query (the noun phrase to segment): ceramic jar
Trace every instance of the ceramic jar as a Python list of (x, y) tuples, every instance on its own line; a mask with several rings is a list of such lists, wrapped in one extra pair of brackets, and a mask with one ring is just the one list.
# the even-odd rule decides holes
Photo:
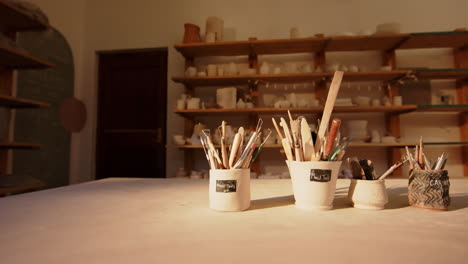
[(349, 189), (348, 198), (351, 202), (355, 208), (365, 209), (370, 210), (382, 210), (388, 202), (388, 197), (385, 185), (385, 180), (369, 180), (351, 179), (351, 183)]
[(409, 178), (408, 195), (409, 204), (415, 207), (437, 210), (447, 210), (451, 201), (449, 193), (450, 183), (447, 170), (413, 170), (411, 173)]

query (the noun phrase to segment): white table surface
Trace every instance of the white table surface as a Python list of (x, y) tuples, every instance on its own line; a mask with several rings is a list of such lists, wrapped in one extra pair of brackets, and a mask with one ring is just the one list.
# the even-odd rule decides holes
[(290, 180), (252, 180), (252, 203), (249, 211), (230, 213), (213, 211), (208, 208), (208, 180), (170, 179), (118, 179), (114, 178), (5, 198), (0, 198), (0, 263), (202, 263), (412, 263), (468, 263), (468, 180), (452, 179), (450, 193), (453, 201), (449, 211), (432, 211), (408, 206), (407, 193), (407, 179), (387, 180), (390, 201), (384, 211), (368, 211), (350, 207), (346, 197), (350, 180), (338, 180), (334, 211), (303, 211), (295, 209)]

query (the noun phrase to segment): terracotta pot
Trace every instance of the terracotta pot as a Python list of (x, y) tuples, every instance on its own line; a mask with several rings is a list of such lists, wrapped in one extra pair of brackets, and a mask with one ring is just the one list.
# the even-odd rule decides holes
[(201, 42), (200, 33), (200, 27), (194, 24), (187, 23), (183, 25), (185, 29), (183, 43), (194, 43)]
[(437, 210), (447, 210), (451, 200), (449, 194), (449, 190), (450, 184), (447, 170), (413, 170), (409, 178), (408, 194), (409, 204), (415, 207)]

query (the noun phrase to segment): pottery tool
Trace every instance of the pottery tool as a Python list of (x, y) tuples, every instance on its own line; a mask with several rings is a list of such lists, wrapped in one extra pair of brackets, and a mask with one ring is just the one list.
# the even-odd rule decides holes
[(200, 138), (201, 143), (204, 150), (205, 154), (210, 166), (210, 169), (216, 169), (216, 167), (213, 156), (211, 154), (208, 150), (208, 147), (206, 143), (206, 139), (202, 138)]
[(438, 170), (442, 169), (443, 166), (446, 161), (447, 157), (447, 155), (444, 151), (441, 156), (438, 159), (435, 165), (434, 170)]
[(310, 161), (313, 154), (315, 156), (315, 152), (313, 143), (312, 138), (311, 131), (306, 119), (304, 117), (301, 121), (301, 133), (303, 152), (305, 162), (306, 161)]
[(290, 161), (294, 160), (293, 157), (291, 149), (291, 147), (288, 142), (288, 139), (284, 136), (275, 119), (273, 118), (272, 117), (272, 121), (275, 128), (280, 138), (287, 160), (291, 160)]
[(335, 145), (335, 140), (339, 131), (341, 123), (341, 120), (336, 118), (335, 119), (334, 118), (330, 127), (330, 132), (327, 139), (325, 146), (324, 153), (324, 158), (326, 159), (330, 158), (328, 157), (332, 154), (331, 152)]
[(270, 136), (272, 132), (269, 128), (269, 132), (262, 143), (260, 144), (258, 148), (256, 148), (255, 154), (253, 156), (251, 161), (250, 162), (250, 166), (252, 165), (255, 160), (259, 155), (259, 154), (263, 148), (264, 145), (266, 141), (267, 141)]
[(413, 170), (415, 168), (412, 160), (413, 159), (408, 147), (409, 146), (405, 146), (405, 149), (407, 154), (407, 158), (409, 162), (410, 170)]
[(284, 118), (280, 118), (280, 126), (283, 128), (284, 134), (288, 141), (290, 146), (293, 146), (294, 143), (293, 142), (292, 136), (287, 123), (286, 122)]
[(252, 146), (257, 138), (257, 132), (252, 132), (252, 133), (248, 142), (244, 150), (240, 156), (234, 167), (236, 169), (242, 168), (243, 165), (246, 159), (248, 154), (250, 151)]
[(317, 141), (315, 144), (315, 151), (317, 152), (320, 148), (322, 144), (322, 139), (325, 135), (328, 128), (328, 124), (331, 116), (336, 99), (344, 73), (343, 71), (336, 71), (332, 80), (327, 98), (323, 112), (319, 128), (317, 137)]
[(427, 158), (425, 154), (423, 154), (424, 162), (425, 167), (424, 165), (424, 167), (426, 170), (430, 170), (432, 167), (431, 163)]
[(348, 165), (351, 170), (353, 177), (353, 179), (366, 179), (365, 174), (359, 162), (356, 157), (352, 157), (354, 158), (348, 158), (347, 161)]
[(238, 133), (236, 133), (236, 134), (234, 137), (232, 146), (229, 157), (229, 167), (232, 168), (234, 164), (237, 153), (241, 143), (241, 135)]
[(421, 167), (421, 168), (425, 168), (424, 164), (424, 160), (423, 156), (424, 154), (423, 139), (421, 135), (419, 145), (419, 151), (417, 159), (418, 159), (418, 162)]
[(238, 159), (241, 156), (244, 142), (244, 138), (245, 132), (243, 127), (242, 126), (238, 128), (238, 133), (240, 136), (240, 141), (238, 149), (236, 156)]
[(225, 140), (226, 132), (226, 122), (223, 120), (221, 124), (221, 153), (223, 165), (226, 169), (228, 169), (230, 168), (229, 163), (226, 146), (226, 138)]
[(385, 172), (379, 177), (375, 180), (381, 180), (385, 178), (392, 173), (397, 169), (401, 167), (407, 160), (408, 162), (408, 159), (404, 160), (406, 161), (400, 162), (398, 163), (393, 165)]
[[(343, 155), (344, 155), (345, 150), (349, 144), (349, 141), (346, 137), (345, 141), (340, 144), (334, 151), (332, 155), (331, 155), (329, 160), (332, 161), (337, 161), (341, 160)], [(341, 155), (341, 159), (340, 157)]]
[(207, 143), (210, 150), (211, 155), (213, 155), (213, 156), (221, 167), (222, 169), (223, 165), (223, 164), (216, 149), (215, 148), (210, 138), (211, 137), (206, 137)]
[(373, 167), (369, 166), (369, 161), (371, 165), (373, 163), (369, 160), (359, 160), (359, 163), (364, 172), (366, 181), (367, 180), (374, 180), (374, 176)]

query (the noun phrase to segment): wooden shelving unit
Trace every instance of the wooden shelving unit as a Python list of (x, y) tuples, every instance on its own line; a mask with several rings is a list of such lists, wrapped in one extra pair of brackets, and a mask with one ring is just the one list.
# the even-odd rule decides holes
[(0, 149), (39, 149), (41, 146), (41, 144), (36, 143), (32, 143), (14, 142), (0, 142)]
[(17, 7), (5, 0), (0, 0), (0, 14), (2, 18), (0, 21), (0, 31), (5, 32), (30, 31), (40, 31), (48, 29), (49, 25), (30, 17), (26, 12)]
[[(24, 69), (43, 69), (56, 66), (54, 64), (40, 58), (35, 57), (20, 49), (2, 44), (0, 47), (0, 106), (10, 108), (39, 108), (51, 106), (48, 103), (22, 98), (15, 97), (13, 88), (14, 82), (14, 71)], [(0, 0), (0, 32), (14, 41), (16, 40), (16, 33), (19, 31), (37, 31), (49, 29), (49, 25), (41, 22), (36, 19), (31, 17), (23, 10), (4, 0)], [(6, 129), (7, 135), (5, 141), (0, 141), (0, 177), (8, 173), (8, 166), (11, 154), (10, 150), (16, 150), (20, 149), (29, 150), (38, 149), (42, 146), (39, 143), (15, 142), (10, 134), (11, 129), (5, 128), (3, 124), (1, 129)], [(18, 182), (16, 186), (0, 187), (0, 196), (14, 193), (40, 189), (46, 186), (41, 183), (30, 184)], [(12, 114), (10, 110), (7, 127), (13, 125)]]
[[(433, 32), (402, 34), (358, 36), (315, 37), (299, 39), (252, 40), (214, 43), (195, 43), (175, 45), (175, 49), (185, 57), (187, 67), (193, 65), (195, 58), (211, 56), (248, 56), (249, 64), (258, 73), (258, 55), (279, 54), (314, 53), (314, 65), (325, 69), (325, 52), (358, 51), (381, 51), (384, 66), (390, 66), (392, 71), (358, 72), (345, 72), (344, 81), (350, 82), (379, 81), (389, 85), (389, 97), (398, 95), (397, 81), (404, 81), (413, 79), (424, 80), (445, 80), (450, 79), (457, 80), (458, 105), (444, 106), (437, 105), (429, 106), (406, 105), (398, 107), (334, 107), (334, 113), (354, 113), (379, 112), (385, 115), (387, 130), (393, 136), (400, 137), (400, 125), (399, 118), (401, 114), (412, 112), (450, 112), (459, 114), (461, 135), (460, 142), (441, 142), (441, 144), (457, 146), (461, 145), (464, 165), (464, 175), (468, 177), (468, 147), (461, 143), (468, 141), (468, 119), (467, 115), (468, 87), (468, 31), (451, 31), (447, 32)], [(188, 77), (180, 76), (172, 78), (174, 82), (181, 83), (186, 86), (186, 93), (193, 93), (197, 86), (214, 86), (247, 85), (257, 93), (256, 84), (261, 82), (270, 83), (302, 83), (309, 82), (319, 83), (315, 93), (322, 98), (326, 95), (326, 88), (324, 84), (331, 79), (332, 73), (315, 72), (304, 74), (255, 75), (208, 77)], [(452, 48), (454, 53), (454, 68), (446, 69), (411, 69), (400, 70), (395, 67), (396, 49), (429, 49), (431, 48)], [(185, 134), (189, 137), (194, 118), (205, 115), (218, 115), (222, 116), (241, 115), (248, 115), (252, 117), (264, 115), (284, 114), (285, 109), (263, 108), (251, 109), (217, 109), (173, 110), (185, 118)], [(383, 147), (388, 148), (388, 163), (392, 164), (401, 159), (400, 148), (407, 144), (386, 144), (382, 143), (376, 144), (365, 143), (354, 146), (366, 147)], [(187, 171), (193, 167), (193, 159), (189, 151), (197, 146), (178, 146), (187, 151), (185, 157)], [(300, 114), (315, 113), (321, 113), (322, 107), (314, 108), (291, 108), (291, 112)], [(402, 175), (400, 170), (396, 175)]]
[[(200, 115), (243, 115), (247, 114), (266, 115), (274, 115), (279, 114), (284, 115), (287, 110), (291, 110), (291, 113), (297, 114), (322, 113), (324, 107), (314, 107), (312, 108), (268, 108), (236, 109), (214, 109), (178, 110), (174, 110), (174, 113), (176, 113), (186, 117), (190, 117)], [(414, 111), (419, 108), (415, 105), (406, 105), (402, 106), (365, 106), (336, 106), (334, 109), (334, 113), (361, 113), (372, 112), (395, 113), (404, 113)]]
[(41, 68), (54, 67), (53, 64), (39, 58), (30, 55), (23, 51), (9, 47), (4, 46), (0, 45), (0, 65), (6, 68), (19, 69), (26, 69)]
[(35, 108), (48, 107), (51, 105), (47, 103), (34, 100), (19, 98), (13, 96), (3, 95), (0, 94), (0, 105), (11, 108)]

